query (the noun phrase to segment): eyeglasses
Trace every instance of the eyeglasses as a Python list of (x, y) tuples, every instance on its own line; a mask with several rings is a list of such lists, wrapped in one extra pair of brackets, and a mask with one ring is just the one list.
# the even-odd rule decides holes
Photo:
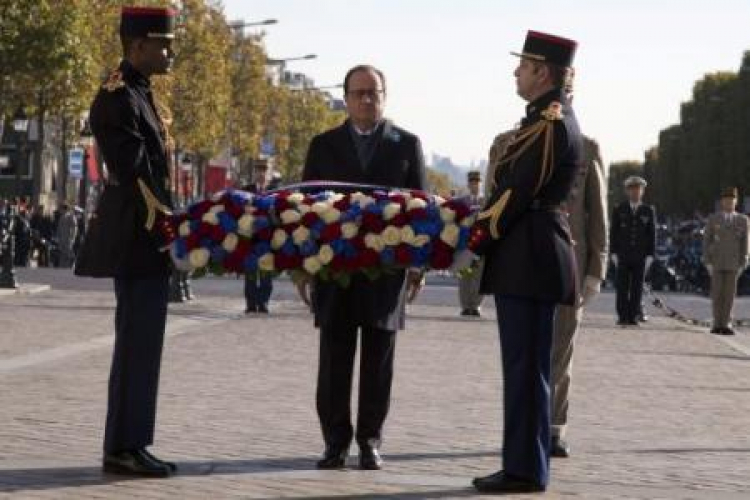
[(357, 89), (355, 90), (348, 90), (347, 94), (361, 101), (364, 97), (368, 97), (373, 100), (380, 100), (385, 93), (383, 89)]

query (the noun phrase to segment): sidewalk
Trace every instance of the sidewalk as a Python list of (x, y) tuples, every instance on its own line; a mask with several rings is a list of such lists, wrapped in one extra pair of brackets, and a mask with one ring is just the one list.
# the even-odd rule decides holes
[[(419, 305), (412, 308), (408, 329), (399, 336), (394, 396), (383, 449), (387, 469), (379, 472), (319, 472), (312, 467), (322, 448), (314, 405), (318, 337), (303, 306), (283, 293), (271, 317), (242, 316), (242, 301), (233, 287), (222, 294), (201, 294), (198, 302), (173, 306), (165, 350), (155, 453), (180, 463), (181, 475), (167, 480), (126, 480), (101, 474), (99, 467), (111, 342), (112, 295), (104, 290), (53, 289), (43, 294), (0, 296), (0, 498), (147, 498), (436, 498), (473, 496), (470, 478), (498, 469), (501, 432), (501, 385), (497, 337), (493, 318), (471, 321), (457, 319), (454, 305)], [(577, 348), (570, 436), (574, 457), (553, 462), (552, 490), (542, 498), (750, 499), (750, 355), (718, 337), (656, 317), (644, 330), (624, 330), (612, 326), (611, 311), (611, 295), (603, 295), (593, 313), (589, 314)], [(750, 345), (747, 330), (734, 339), (738, 346)]]

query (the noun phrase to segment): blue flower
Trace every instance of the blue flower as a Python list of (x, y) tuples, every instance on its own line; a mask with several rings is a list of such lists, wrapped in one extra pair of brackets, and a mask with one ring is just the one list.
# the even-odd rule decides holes
[(227, 254), (226, 250), (221, 246), (216, 246), (211, 249), (211, 262), (218, 264), (222, 262), (225, 258)]
[(385, 247), (380, 254), (381, 262), (386, 265), (393, 265), (395, 262), (395, 252), (394, 248), (390, 247)]
[(340, 255), (344, 253), (345, 245), (343, 240), (341, 239), (337, 239), (330, 242), (330, 245), (336, 255)]
[(308, 240), (308, 241), (303, 242), (300, 248), (300, 254), (306, 257), (313, 255), (316, 255), (319, 250), (319, 246), (312, 241)]
[(250, 253), (245, 259), (243, 264), (245, 271), (250, 272), (255, 272), (258, 268), (258, 257)]
[(467, 246), (470, 232), (470, 229), (466, 227), (461, 227), (459, 233), (459, 239), (457, 245), (457, 250), (462, 250)]
[(293, 241), (290, 237), (280, 249), (281, 253), (282, 253), (287, 256), (292, 256), (296, 255), (297, 251), (296, 247), (293, 242)]
[(267, 253), (271, 252), (271, 247), (269, 243), (267, 242), (259, 242), (254, 246), (253, 251), (253, 253), (257, 256), (261, 256)]
[(275, 202), (275, 198), (271, 196), (258, 196), (254, 198), (253, 203), (256, 208), (262, 211), (267, 211), (274, 206)]
[(183, 259), (187, 254), (187, 249), (186, 240), (183, 238), (179, 238), (175, 240), (175, 253), (178, 258)]
[(189, 220), (189, 225), (191, 232), (195, 232), (199, 228), (201, 220), (191, 220), (190, 222)]
[(357, 251), (353, 244), (349, 241), (345, 240), (343, 241), (342, 252), (343, 256), (347, 258), (353, 258), (357, 256)]
[(270, 222), (268, 218), (264, 216), (259, 216), (254, 219), (253, 224), (255, 231), (259, 231), (267, 228), (270, 227)]
[(221, 212), (218, 214), (219, 224), (224, 231), (228, 233), (233, 232), (237, 230), (237, 221), (233, 218), (226, 212)]

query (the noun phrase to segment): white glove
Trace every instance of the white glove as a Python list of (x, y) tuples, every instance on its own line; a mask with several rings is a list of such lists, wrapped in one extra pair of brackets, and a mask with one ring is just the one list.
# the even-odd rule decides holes
[(706, 268), (709, 275), (710, 276), (714, 275), (713, 274), (713, 265), (707, 263)]
[(612, 254), (611, 257), (611, 261), (615, 267), (618, 267), (619, 261), (617, 254)]
[(645, 270), (648, 271), (653, 263), (654, 259), (652, 255), (651, 257), (650, 255), (646, 257), (645, 264)]
[(465, 270), (471, 267), (475, 261), (480, 258), (470, 250), (464, 249), (455, 255), (453, 263), (450, 268), (450, 271), (454, 273)]
[(584, 280), (583, 290), (582, 290), (580, 307), (583, 307), (590, 303), (600, 292), (601, 288), (601, 281), (603, 281), (598, 278), (593, 276), (586, 276)]

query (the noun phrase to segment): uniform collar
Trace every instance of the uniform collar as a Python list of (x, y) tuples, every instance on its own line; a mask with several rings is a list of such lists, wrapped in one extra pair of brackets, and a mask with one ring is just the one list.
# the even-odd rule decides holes
[(119, 68), (122, 73), (124, 80), (131, 84), (148, 89), (150, 89), (150, 80), (137, 70), (130, 62), (123, 58)]
[(526, 121), (532, 121), (539, 118), (540, 114), (553, 102), (560, 102), (565, 108), (569, 103), (566, 94), (561, 88), (555, 88), (529, 103), (526, 107)]

